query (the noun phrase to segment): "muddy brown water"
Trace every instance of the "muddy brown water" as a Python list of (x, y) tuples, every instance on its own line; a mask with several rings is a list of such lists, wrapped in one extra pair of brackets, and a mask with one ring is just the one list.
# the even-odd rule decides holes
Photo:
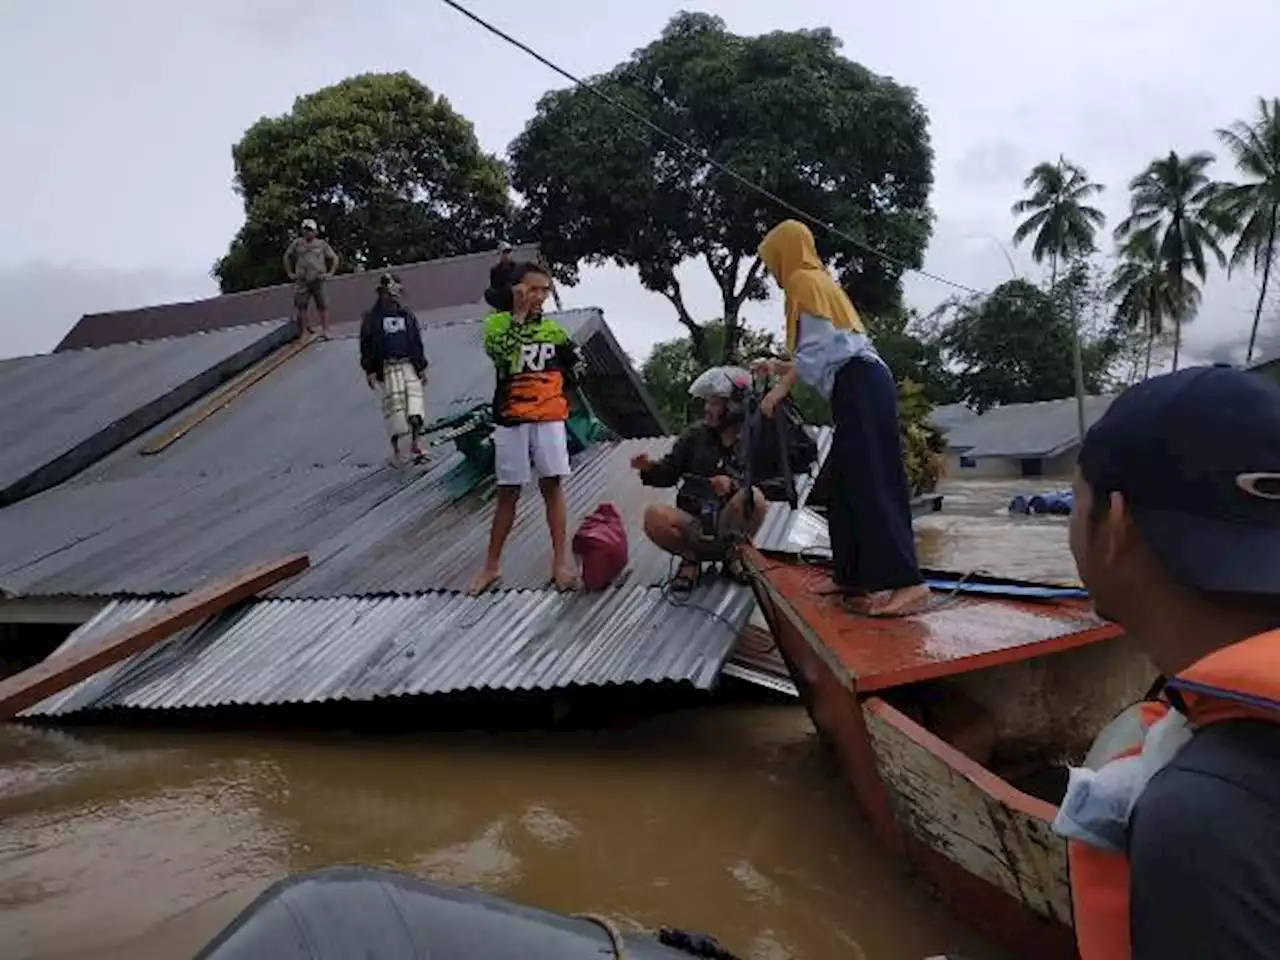
[[(374, 864), (481, 889), (556, 911), (604, 913), (626, 926), (675, 925), (711, 933), (742, 956), (764, 960), (912, 960), (949, 950), (980, 960), (1001, 956), (963, 925), (878, 848), (800, 706), (740, 701), (661, 716), (605, 733), (461, 734), (378, 737), (325, 734), (0, 728), (0, 954), (7, 959), (189, 958), (270, 882), (292, 873), (334, 864)], [(949, 489), (945, 511), (919, 521), (922, 558), (928, 565), (1062, 579), (1074, 577), (1061, 521), (1013, 520), (997, 512), (1022, 483), (970, 482)]]

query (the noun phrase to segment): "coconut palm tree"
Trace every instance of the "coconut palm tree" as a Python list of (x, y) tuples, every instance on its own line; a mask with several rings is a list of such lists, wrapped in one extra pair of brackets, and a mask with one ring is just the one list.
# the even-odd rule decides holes
[(1280, 225), (1280, 98), (1259, 98), (1257, 115), (1252, 122), (1238, 121), (1229, 128), (1217, 130), (1217, 135), (1233, 156), (1238, 170), (1248, 178), (1248, 183), (1221, 183), (1215, 203), (1236, 239), (1230, 258), (1229, 271), (1251, 260), (1254, 271), (1261, 273), (1261, 283), (1245, 362), (1252, 362), (1261, 317), (1277, 252), (1277, 232)]
[[(1055, 293), (1060, 263), (1092, 253), (1096, 247), (1096, 233), (1105, 221), (1105, 214), (1087, 203), (1088, 199), (1102, 192), (1102, 186), (1089, 180), (1085, 170), (1060, 156), (1056, 164), (1042, 162), (1034, 167), (1024, 182), (1029, 195), (1012, 206), (1014, 216), (1029, 215), (1015, 229), (1012, 240), (1018, 245), (1033, 235), (1032, 258), (1037, 263), (1050, 261), (1050, 296)], [(1085, 433), (1083, 354), (1077, 317), (1072, 317), (1073, 351), (1079, 434), (1082, 443)]]
[(1217, 238), (1224, 228), (1223, 218), (1214, 206), (1217, 187), (1205, 173), (1215, 159), (1210, 153), (1200, 152), (1184, 157), (1171, 150), (1166, 157), (1155, 160), (1129, 184), (1131, 195), (1131, 214), (1115, 229), (1115, 238), (1125, 246), (1153, 244), (1167, 277), (1173, 306), (1174, 342), (1173, 369), (1178, 368), (1182, 323), (1190, 318), (1187, 273), (1188, 266), (1202, 282), (1207, 274), (1206, 251), (1214, 255), (1220, 265), (1225, 265), (1225, 259)]
[(1182, 286), (1183, 303), (1180, 310), (1174, 299), (1174, 293), (1167, 274), (1160, 260), (1153, 236), (1141, 233), (1120, 249), (1121, 259), (1113, 273), (1106, 294), (1116, 302), (1115, 316), (1120, 325), (1130, 330), (1141, 330), (1146, 336), (1144, 378), (1149, 377), (1154, 343), (1164, 332), (1165, 322), (1180, 314), (1185, 317), (1192, 316), (1199, 305), (1200, 291), (1195, 282), (1184, 279)]

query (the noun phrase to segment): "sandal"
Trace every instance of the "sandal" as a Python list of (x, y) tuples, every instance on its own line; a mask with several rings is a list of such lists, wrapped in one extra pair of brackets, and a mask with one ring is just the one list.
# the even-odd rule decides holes
[(668, 586), (673, 595), (686, 598), (696, 588), (701, 572), (700, 564), (690, 561), (683, 561), (669, 582)]

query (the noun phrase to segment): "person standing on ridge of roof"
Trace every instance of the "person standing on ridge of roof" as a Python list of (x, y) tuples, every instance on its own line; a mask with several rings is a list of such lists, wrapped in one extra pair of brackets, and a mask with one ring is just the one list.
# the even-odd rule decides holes
[(897, 410), (897, 388), (893, 375), (874, 348), (849, 297), (834, 280), (819, 257), (811, 230), (797, 220), (785, 220), (770, 230), (758, 247), (759, 258), (785, 292), (785, 343), (794, 360), (761, 363), (781, 378), (761, 402), (761, 411), (768, 417), (801, 378), (830, 399), (835, 428), (830, 457), (833, 470), (828, 520), (832, 548), (834, 592), (843, 595), (848, 609), (871, 616), (901, 616), (919, 612), (930, 596), (918, 566)]
[(1074, 482), (1068, 544), (1098, 615), (1117, 623), (1162, 674), (1147, 700), (1129, 707), (1098, 736), (1081, 767), (1073, 768), (1053, 829), (1066, 839), (1076, 940), (1081, 960), (1168, 960), (1259, 960), (1280, 958), (1280, 594), (1280, 387), (1255, 374), (1222, 367), (1194, 367), (1145, 380), (1122, 393), (1083, 438)]
[(392, 273), (382, 275), (377, 289), (378, 299), (372, 308), (364, 314), (360, 334), (360, 362), (370, 389), (381, 388), (383, 416), (390, 436), (393, 466), (401, 466), (400, 438), (408, 434), (411, 438), (411, 454), (415, 462), (421, 463), (425, 457), (421, 442), (425, 416), (424, 405), (424, 386), (429, 362), (424, 350), (419, 323), (414, 313), (400, 304), (402, 286)]
[(483, 324), (483, 346), (496, 367), (497, 381), (493, 403), (495, 468), (498, 491), (485, 564), (468, 589), (474, 597), (500, 584), (501, 555), (511, 529), (521, 488), (536, 474), (544, 501), (552, 548), (552, 584), (561, 591), (574, 589), (578, 582), (569, 560), (566, 532), (567, 519), (562, 479), (570, 475), (566, 424), (569, 414), (568, 389), (581, 360), (576, 347), (564, 328), (542, 314), (542, 306), (550, 291), (551, 279), (544, 269), (532, 263), (518, 264), (513, 276), (512, 311), (492, 313)]
[(511, 289), (515, 281), (515, 272), (519, 266), (514, 259), (512, 244), (504, 241), (500, 247), (499, 260), (491, 267), (489, 275), (489, 285), (484, 294), (484, 301), (496, 311), (508, 311), (513, 307), (510, 301)]
[(315, 332), (308, 321), (308, 304), (314, 300), (321, 324), (321, 339), (329, 339), (328, 308), (325, 283), (337, 270), (339, 258), (328, 242), (318, 236), (316, 220), (308, 218), (301, 222), (301, 235), (293, 240), (285, 251), (284, 262), (286, 273), (295, 286), (294, 301), (300, 334)]

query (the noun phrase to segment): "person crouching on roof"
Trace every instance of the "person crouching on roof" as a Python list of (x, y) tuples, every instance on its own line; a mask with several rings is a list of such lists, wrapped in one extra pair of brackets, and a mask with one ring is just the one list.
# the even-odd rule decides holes
[(745, 396), (751, 385), (750, 375), (744, 370), (723, 367), (710, 369), (697, 379), (689, 392), (704, 399), (703, 420), (684, 430), (666, 456), (656, 462), (643, 452), (630, 461), (645, 486), (668, 488), (680, 484), (675, 505), (650, 504), (644, 512), (644, 532), (654, 544), (682, 560), (669, 586), (674, 594), (687, 594), (698, 584), (702, 561), (723, 561), (726, 572), (736, 579), (743, 579), (742, 560), (732, 543), (737, 536), (749, 541), (762, 522), (768, 505), (759, 489), (751, 489), (752, 502), (737, 478), (744, 474), (737, 451), (745, 414)]
[(411, 436), (410, 452), (416, 463), (426, 458), (420, 442), (425, 421), (424, 388), (428, 364), (417, 317), (400, 303), (402, 288), (396, 277), (385, 273), (379, 281), (377, 302), (363, 317), (360, 335), (360, 362), (370, 389), (381, 388), (383, 417), (391, 440), (393, 465), (399, 466), (403, 463), (400, 445), (402, 436)]
[(475, 576), (468, 590), (474, 597), (496, 586), (501, 582), (500, 565), (504, 545), (513, 525), (520, 490), (536, 475), (543, 498), (552, 547), (551, 581), (558, 590), (573, 590), (578, 580), (570, 563), (566, 539), (566, 508), (561, 479), (571, 475), (566, 426), (569, 415), (568, 387), (580, 362), (578, 351), (565, 329), (542, 314), (542, 306), (551, 288), (551, 278), (543, 268), (531, 263), (522, 263), (513, 274), (512, 310), (493, 313), (484, 321), (483, 347), (495, 366), (497, 380), (493, 405), (497, 501), (484, 568)]

